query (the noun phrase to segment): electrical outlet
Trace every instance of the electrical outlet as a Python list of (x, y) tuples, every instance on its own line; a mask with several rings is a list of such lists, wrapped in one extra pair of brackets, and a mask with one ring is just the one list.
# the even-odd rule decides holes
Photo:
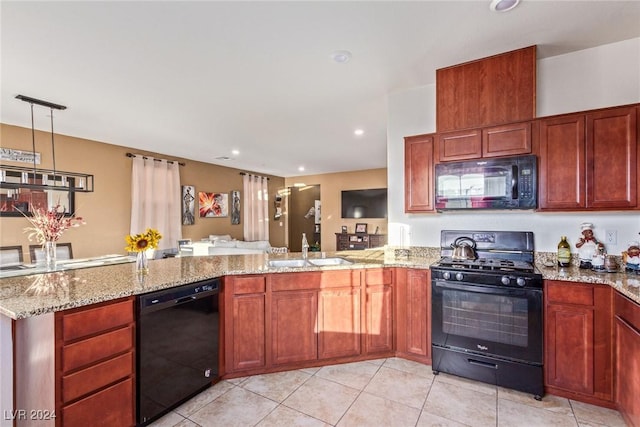
[(606, 238), (605, 243), (613, 245), (617, 245), (617, 230), (607, 230), (605, 231), (606, 235)]

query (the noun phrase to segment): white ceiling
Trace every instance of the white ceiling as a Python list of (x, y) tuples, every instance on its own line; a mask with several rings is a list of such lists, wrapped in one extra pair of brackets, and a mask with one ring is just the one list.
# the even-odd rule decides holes
[[(30, 127), (29, 105), (13, 98), (21, 94), (69, 106), (67, 110), (55, 113), (55, 131), (59, 133), (242, 169), (284, 177), (386, 167), (386, 101), (388, 93), (434, 83), (436, 69), (532, 45), (538, 45), (538, 59), (640, 36), (640, 1), (524, 1), (510, 13), (491, 13), (488, 1), (377, 1), (201, 2), (53, 1), (0, 1), (1, 77), (0, 122)], [(36, 128), (50, 131), (49, 110), (36, 109)], [(336, 50), (350, 50), (354, 57), (346, 64), (333, 63), (329, 56)], [(352, 131), (362, 127), (364, 135), (356, 138)], [(2, 146), (11, 147), (10, 141), (2, 141)]]

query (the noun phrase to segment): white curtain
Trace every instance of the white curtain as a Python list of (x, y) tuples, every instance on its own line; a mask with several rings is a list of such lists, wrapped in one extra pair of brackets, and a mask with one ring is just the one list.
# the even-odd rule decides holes
[(138, 234), (143, 232), (148, 228), (154, 228), (163, 236), (159, 243), (158, 249), (168, 249), (177, 247), (177, 240), (182, 238), (181, 233), (181, 195), (179, 171), (179, 166), (177, 162), (168, 162), (164, 160), (155, 160), (149, 157), (145, 158), (139, 154), (133, 157), (132, 178), (132, 204), (130, 234)]
[(268, 195), (268, 178), (247, 174), (243, 175), (244, 226), (244, 239), (248, 241), (264, 240), (269, 241)]

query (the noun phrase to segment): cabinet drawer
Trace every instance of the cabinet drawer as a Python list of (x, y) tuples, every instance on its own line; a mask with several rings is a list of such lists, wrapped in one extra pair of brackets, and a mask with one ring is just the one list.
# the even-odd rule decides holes
[(356, 270), (344, 270), (342, 271), (323, 271), (321, 276), (321, 280), (320, 287), (324, 288), (345, 287), (360, 286), (359, 272)]
[(378, 285), (388, 285), (392, 284), (392, 271), (388, 269), (377, 269), (373, 270), (365, 270), (365, 282), (367, 286)]
[(124, 301), (110, 304), (88, 309), (84, 308), (74, 312), (73, 311), (62, 315), (62, 337), (65, 342), (91, 335), (131, 323), (134, 321), (133, 299), (129, 299)]
[(566, 282), (558, 283), (547, 283), (547, 289), (545, 292), (548, 303), (562, 303), (592, 306), (594, 305), (594, 290), (593, 286), (587, 285), (570, 284)]
[(86, 369), (62, 377), (62, 396), (63, 402), (68, 402), (129, 376), (133, 373), (133, 353), (130, 352), (90, 367)]
[(66, 427), (85, 426), (90, 425), (95, 427), (100, 426), (110, 427), (115, 426), (132, 426), (134, 423), (134, 381), (130, 378), (79, 401), (62, 408), (62, 424)]
[(640, 331), (640, 306), (617, 292), (615, 294), (615, 314), (624, 320), (630, 325), (638, 331)]
[(280, 291), (295, 290), (314, 289), (318, 289), (320, 286), (322, 276), (320, 272), (302, 272), (298, 273), (292, 273), (272, 274), (270, 275), (271, 285), (271, 289), (273, 292)]
[(266, 282), (265, 276), (253, 276), (249, 277), (237, 277), (233, 279), (234, 293), (236, 295), (242, 294), (259, 293), (264, 293), (266, 289), (265, 280)]
[(95, 362), (132, 349), (134, 344), (134, 329), (132, 325), (124, 328), (100, 335), (68, 345), (64, 346), (61, 351), (62, 365), (63, 372), (68, 372), (74, 369), (82, 367)]

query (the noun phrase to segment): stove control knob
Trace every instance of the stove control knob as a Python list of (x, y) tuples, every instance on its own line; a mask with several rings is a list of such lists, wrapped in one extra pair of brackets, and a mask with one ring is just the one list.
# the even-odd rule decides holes
[(443, 277), (445, 280), (449, 280), (451, 277), (451, 273), (447, 271), (445, 272), (443, 272)]
[(518, 277), (516, 281), (517, 285), (521, 287), (524, 287), (526, 283), (525, 279), (522, 277)]
[(510, 278), (507, 276), (502, 276), (501, 280), (502, 284), (507, 285), (511, 284), (510, 283)]
[(462, 281), (464, 277), (462, 273), (458, 272), (457, 274), (456, 272), (456, 280), (461, 281)]

